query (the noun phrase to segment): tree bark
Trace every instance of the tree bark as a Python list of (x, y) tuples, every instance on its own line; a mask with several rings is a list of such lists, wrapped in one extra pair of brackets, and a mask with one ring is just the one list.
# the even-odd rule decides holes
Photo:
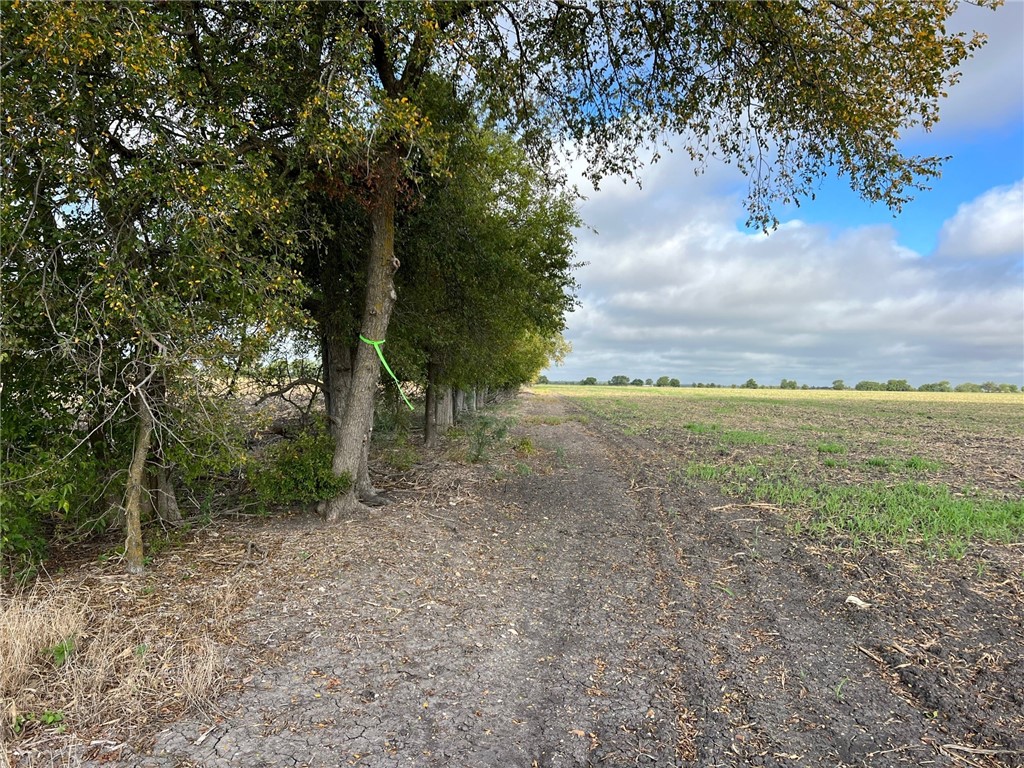
[(356, 482), (356, 493), (359, 501), (370, 506), (384, 506), (387, 502), (378, 490), (373, 486), (368, 469), (369, 450), (372, 440), (372, 435), (376, 402), (376, 397), (372, 397), (370, 401), (370, 415), (369, 420), (370, 426), (367, 439), (363, 441), (362, 452)]
[(477, 391), (474, 386), (467, 394), (466, 401), (467, 409), (470, 413), (474, 413), (477, 409)]
[[(394, 274), (399, 265), (394, 255), (394, 231), (397, 193), (400, 176), (400, 161), (397, 152), (393, 147), (380, 162), (375, 183), (375, 198), (370, 214), (371, 230), (367, 269), (366, 296), (360, 331), (365, 338), (376, 341), (385, 340), (391, 314), (396, 298), (394, 287)], [(339, 438), (336, 442), (332, 468), (336, 475), (349, 477), (352, 481), (348, 490), (325, 502), (320, 507), (328, 522), (334, 522), (358, 508), (357, 488), (360, 463), (368, 446), (372, 424), (372, 407), (379, 379), (380, 365), (376, 350), (371, 344), (360, 343), (355, 354), (352, 379), (341, 424)]]
[[(342, 429), (353, 372), (352, 365), (353, 354), (347, 339), (335, 329), (329, 329), (325, 323), (321, 343), (321, 352), (323, 369), (325, 406), (329, 429), (336, 450), (342, 438)], [(360, 501), (374, 505), (382, 505), (384, 501), (379, 492), (372, 484), (368, 470), (368, 459), (370, 440), (365, 440), (356, 480), (356, 492)], [(371, 409), (370, 422), (372, 431), (374, 399), (370, 399)]]
[(430, 361), (427, 368), (427, 382), (424, 424), (424, 441), (427, 448), (436, 448), (438, 444), (437, 421), (437, 387), (436, 382), (438, 365)]
[(336, 446), (340, 441), (347, 400), (352, 378), (352, 355), (350, 343), (337, 329), (325, 323), (322, 327), (321, 352), (323, 369), (325, 406), (328, 422), (328, 428)]
[(150, 493), (155, 511), (160, 520), (175, 525), (183, 523), (170, 470), (166, 465), (160, 464), (151, 473)]
[(450, 387), (445, 386), (439, 388), (438, 396), (436, 396), (436, 422), (438, 435), (443, 436), (453, 424), (453, 404), (452, 391)]
[(143, 544), (141, 528), (141, 513), (145, 479), (145, 465), (149, 452), (153, 427), (153, 417), (145, 392), (140, 390), (136, 395), (139, 420), (132, 460), (129, 466), (125, 505), (124, 503), (126, 536), (125, 551), (126, 565), (129, 573), (138, 574), (143, 571)]
[(457, 424), (462, 421), (461, 415), (466, 411), (466, 398), (464, 390), (459, 389), (455, 391), (453, 407), (454, 407), (454, 419)]

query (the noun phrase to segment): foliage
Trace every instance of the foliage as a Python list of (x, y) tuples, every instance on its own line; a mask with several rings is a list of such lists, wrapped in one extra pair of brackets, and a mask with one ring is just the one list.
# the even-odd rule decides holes
[(282, 506), (314, 503), (333, 497), (347, 488), (351, 481), (348, 477), (338, 477), (333, 474), (331, 467), (333, 444), (330, 437), (323, 428), (311, 427), (293, 438), (280, 441), (269, 447), (260, 461), (253, 463), (248, 473), (249, 481), (263, 509)]
[[(222, 434), (209, 424), (220, 375), (232, 370), (238, 357), (257, 352), (266, 328), (287, 324), (300, 286), (290, 268), (292, 194), (269, 169), (269, 155), (259, 148), (241, 152), (245, 130), (203, 98), (205, 80), (214, 73), (191, 58), (182, 25), (192, 10), (178, 4), (154, 11), (139, 4), (12, 3), (2, 15), (5, 61), (3, 76), (3, 294), (2, 342), (6, 357), (1, 373), (4, 411), (17, 416), (4, 424), (5, 453), (19, 465), (32, 456), (32, 472), (4, 471), (3, 491), (21, 503), (12, 510), (24, 530), (76, 518), (94, 527), (124, 501), (125, 474), (144, 411), (155, 419), (150, 459), (164, 468), (183, 462), (185, 474), (195, 474)], [(237, 90), (218, 94), (225, 105), (240, 97)]]
[(575, 284), (571, 274), (574, 239), (572, 229), (580, 223), (569, 198), (553, 189), (527, 162), (523, 153), (508, 137), (479, 126), (464, 104), (437, 97), (430, 110), (434, 122), (451, 130), (455, 136), (447, 152), (452, 165), (447, 175), (422, 184), (425, 199), (401, 218), (395, 249), (402, 254), (403, 268), (396, 274), (396, 289), (401, 297), (388, 335), (400, 351), (396, 358), (403, 370), (426, 376), (428, 363), (435, 367), (435, 383), (467, 389), (474, 387), (508, 388), (532, 380), (546, 364), (558, 364), (570, 348), (561, 336), (565, 313), (575, 305)]
[(580, 383), (587, 386), (594, 386), (598, 384), (596, 377), (585, 377)]
[(740, 387), (747, 389), (758, 389), (759, 386), (754, 378), (750, 378)]
[(784, 378), (781, 380), (780, 387), (782, 389), (797, 389), (797, 382), (794, 380), (789, 380)]
[(670, 378), (667, 376), (662, 376), (657, 379), (655, 386), (660, 387), (666, 387), (670, 385)]
[(914, 388), (905, 380), (890, 379), (886, 384), (885, 389), (888, 391), (914, 391)]
[(616, 375), (612, 376), (608, 383), (613, 386), (624, 386), (629, 384), (630, 380), (628, 376), (624, 375)]
[(469, 461), (476, 463), (484, 460), (490, 448), (504, 439), (507, 434), (509, 426), (507, 422), (497, 417), (481, 414), (472, 420), (466, 428), (469, 437), (468, 456)]
[(862, 380), (855, 385), (855, 390), (860, 391), (886, 391), (886, 387), (883, 383), (868, 380)]

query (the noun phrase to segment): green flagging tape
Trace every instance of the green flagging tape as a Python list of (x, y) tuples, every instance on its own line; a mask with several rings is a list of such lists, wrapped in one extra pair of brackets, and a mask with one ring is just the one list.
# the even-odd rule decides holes
[(381, 346), (386, 340), (373, 341), (360, 334), (360, 340), (374, 347), (380, 360), (384, 367), (394, 380), (405, 402), (412, 412), (414, 407), (401, 388), (399, 380), (388, 364), (381, 350)]

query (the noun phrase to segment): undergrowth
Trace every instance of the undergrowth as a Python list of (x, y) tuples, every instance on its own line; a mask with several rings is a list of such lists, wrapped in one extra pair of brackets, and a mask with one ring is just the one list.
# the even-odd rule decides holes
[[(126, 735), (145, 723), (148, 712), (180, 709), (210, 701), (220, 690), (223, 662), (219, 644), (209, 635), (183, 640), (160, 629), (155, 617), (137, 613), (132, 606), (135, 599), (119, 588), (102, 589), (54, 584), (39, 579), (30, 591), (0, 596), (0, 732), (12, 753), (38, 748), (50, 755), (73, 744), (72, 735), (103, 725), (108, 731)], [(235, 603), (236, 591), (230, 586), (204, 604), (204, 611), (211, 621), (225, 623)]]
[(333, 440), (323, 427), (310, 427), (293, 438), (283, 440), (272, 445), (266, 451), (262, 460), (253, 464), (248, 476), (260, 507), (264, 512), (273, 506), (315, 503), (334, 497), (348, 488), (351, 480), (345, 476), (334, 476), (331, 465), (333, 456)]

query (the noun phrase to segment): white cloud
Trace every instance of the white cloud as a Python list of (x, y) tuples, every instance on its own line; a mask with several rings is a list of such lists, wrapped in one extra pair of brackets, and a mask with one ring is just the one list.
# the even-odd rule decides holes
[(933, 135), (938, 136), (975, 129), (997, 127), (1013, 121), (1019, 121), (1024, 113), (1024, 39), (1021, 32), (1024, 27), (1024, 4), (1018, 0), (1011, 0), (994, 11), (963, 2), (952, 19), (955, 31), (979, 31), (987, 36), (987, 43), (960, 67), (962, 78), (950, 89), (949, 97), (941, 106), (941, 120)]
[(1011, 186), (991, 189), (974, 200), (960, 205), (955, 215), (944, 223), (940, 232), (937, 253), (945, 257), (960, 259), (1015, 256), (1024, 253), (1024, 179)]
[[(577, 380), (592, 375), (604, 380), (617, 373), (645, 378), (671, 374), (685, 382), (741, 383), (751, 376), (762, 382), (777, 383), (783, 376), (811, 384), (830, 384), (832, 380), (907, 378), (914, 384), (943, 379), (1021, 381), (1024, 320), (1019, 244), (1003, 258), (968, 261), (924, 257), (897, 244), (897, 233), (889, 224), (833, 231), (828, 227), (789, 220), (770, 236), (740, 230), (736, 223), (744, 218), (740, 199), (734, 196), (716, 197), (721, 178), (703, 186), (672, 173), (675, 160), (653, 182), (610, 203), (597, 195), (583, 206), (582, 216), (602, 233), (581, 232), (577, 251), (588, 264), (580, 273), (582, 307), (569, 318), (567, 336), (575, 347), (564, 368), (548, 372), (552, 378)], [(995, 231), (1024, 185), (995, 190), (965, 205), (948, 223), (948, 244), (967, 237), (974, 255), (999, 251)], [(977, 223), (987, 222), (989, 242), (977, 235)]]

